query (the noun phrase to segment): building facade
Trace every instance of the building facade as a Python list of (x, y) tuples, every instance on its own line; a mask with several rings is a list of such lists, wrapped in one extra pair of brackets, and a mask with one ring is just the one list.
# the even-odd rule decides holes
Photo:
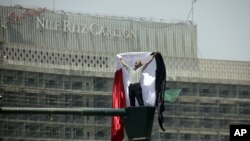
[[(250, 122), (250, 62), (243, 61), (210, 60), (197, 58), (197, 26), (189, 22), (174, 22), (170, 23), (153, 21), (142, 18), (131, 18), (69, 13), (51, 11), (44, 9), (28, 9), (16, 7), (4, 7), (0, 6), (0, 21), (1, 25), (0, 36), (0, 95), (2, 95), (1, 106), (26, 107), (111, 107), (111, 93), (115, 68), (114, 58), (116, 54), (123, 52), (138, 51), (157, 51), (162, 53), (167, 69), (167, 89), (182, 89), (181, 96), (171, 103), (165, 102), (166, 108), (164, 125), (166, 131), (161, 131), (156, 121), (152, 135), (152, 140), (173, 141), (177, 140), (204, 141), (229, 141), (229, 124), (245, 124)], [(0, 115), (0, 140), (49, 140), (53, 141), (62, 140), (110, 140), (110, 133), (111, 117), (60, 115), (11, 115)]]

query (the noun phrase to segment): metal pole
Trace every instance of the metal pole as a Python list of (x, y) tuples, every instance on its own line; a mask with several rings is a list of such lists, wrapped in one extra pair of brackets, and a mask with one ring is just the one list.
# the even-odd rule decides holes
[(85, 108), (87, 107), (81, 108), (29, 108), (24, 107), (20, 108), (16, 107), (0, 107), (0, 114), (12, 114), (10, 113), (17, 114), (73, 114), (87, 116), (99, 116), (97, 115), (104, 116), (125, 116), (126, 114), (126, 113), (125, 109), (104, 108)]
[(118, 109), (110, 108), (88, 108), (84, 107), (78, 108), (38, 108), (32, 107), (34, 108), (24, 107), (0, 107), (0, 114), (68, 114), (72, 115), (93, 116), (122, 116), (127, 135), (128, 135), (128, 140), (131, 141), (150, 141), (151, 133), (152, 131), (152, 127), (154, 119), (155, 107), (130, 107)]

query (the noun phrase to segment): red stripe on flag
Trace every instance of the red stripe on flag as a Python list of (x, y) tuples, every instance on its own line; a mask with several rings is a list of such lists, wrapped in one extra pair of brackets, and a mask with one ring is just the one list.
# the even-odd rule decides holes
[[(126, 107), (125, 97), (125, 93), (124, 89), (123, 80), (122, 69), (118, 70), (117, 70), (115, 74), (114, 83), (112, 93), (112, 108), (122, 108)], [(124, 130), (122, 120), (120, 116), (113, 116), (112, 119), (112, 124), (111, 129), (112, 131), (111, 136), (111, 141), (122, 141), (124, 137)]]

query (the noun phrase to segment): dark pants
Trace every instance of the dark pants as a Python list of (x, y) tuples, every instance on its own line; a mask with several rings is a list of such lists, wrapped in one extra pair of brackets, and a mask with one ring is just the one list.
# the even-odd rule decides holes
[(144, 106), (142, 95), (142, 89), (140, 83), (136, 83), (134, 84), (130, 84), (129, 87), (129, 92), (130, 106), (135, 106), (135, 98), (137, 99), (139, 106)]

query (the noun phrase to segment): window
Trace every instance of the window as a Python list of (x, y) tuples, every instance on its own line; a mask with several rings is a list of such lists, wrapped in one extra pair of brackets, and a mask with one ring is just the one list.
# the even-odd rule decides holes
[(72, 96), (74, 103), (73, 104), (74, 106), (83, 107), (83, 105), (84, 107), (83, 102), (84, 101), (82, 97), (83, 96), (76, 95)]
[(84, 133), (84, 132), (83, 128), (74, 128), (74, 138), (79, 139), (83, 139)]
[(191, 139), (191, 134), (181, 134), (181, 140), (190, 141)]
[(239, 107), (239, 113), (242, 115), (250, 115), (250, 104), (246, 104), (248, 103), (244, 104), (240, 104)]
[(246, 99), (246, 98), (250, 99), (250, 87), (248, 86), (239, 86), (238, 89), (239, 94), (239, 98), (243, 98)]
[(99, 91), (106, 91), (107, 89), (107, 79), (105, 78), (100, 78), (96, 77), (95, 79), (94, 77), (94, 90)]
[(65, 137), (66, 139), (70, 139), (71, 137), (71, 128), (65, 128)]
[(214, 84), (199, 84), (199, 90), (200, 96), (211, 97), (216, 96), (216, 85)]
[(235, 113), (234, 107), (235, 108), (233, 105), (227, 104), (221, 104), (219, 110), (221, 114), (230, 115)]
[(104, 128), (96, 128), (95, 137), (95, 139), (99, 140), (103, 140), (108, 138), (107, 137), (106, 133), (108, 130)]
[(169, 141), (173, 139), (172, 136), (172, 134), (170, 133), (164, 133), (166, 134), (162, 133), (161, 134), (161, 139), (165, 141)]
[(83, 89), (82, 88), (82, 82), (73, 82), (72, 87), (72, 89), (79, 90)]

